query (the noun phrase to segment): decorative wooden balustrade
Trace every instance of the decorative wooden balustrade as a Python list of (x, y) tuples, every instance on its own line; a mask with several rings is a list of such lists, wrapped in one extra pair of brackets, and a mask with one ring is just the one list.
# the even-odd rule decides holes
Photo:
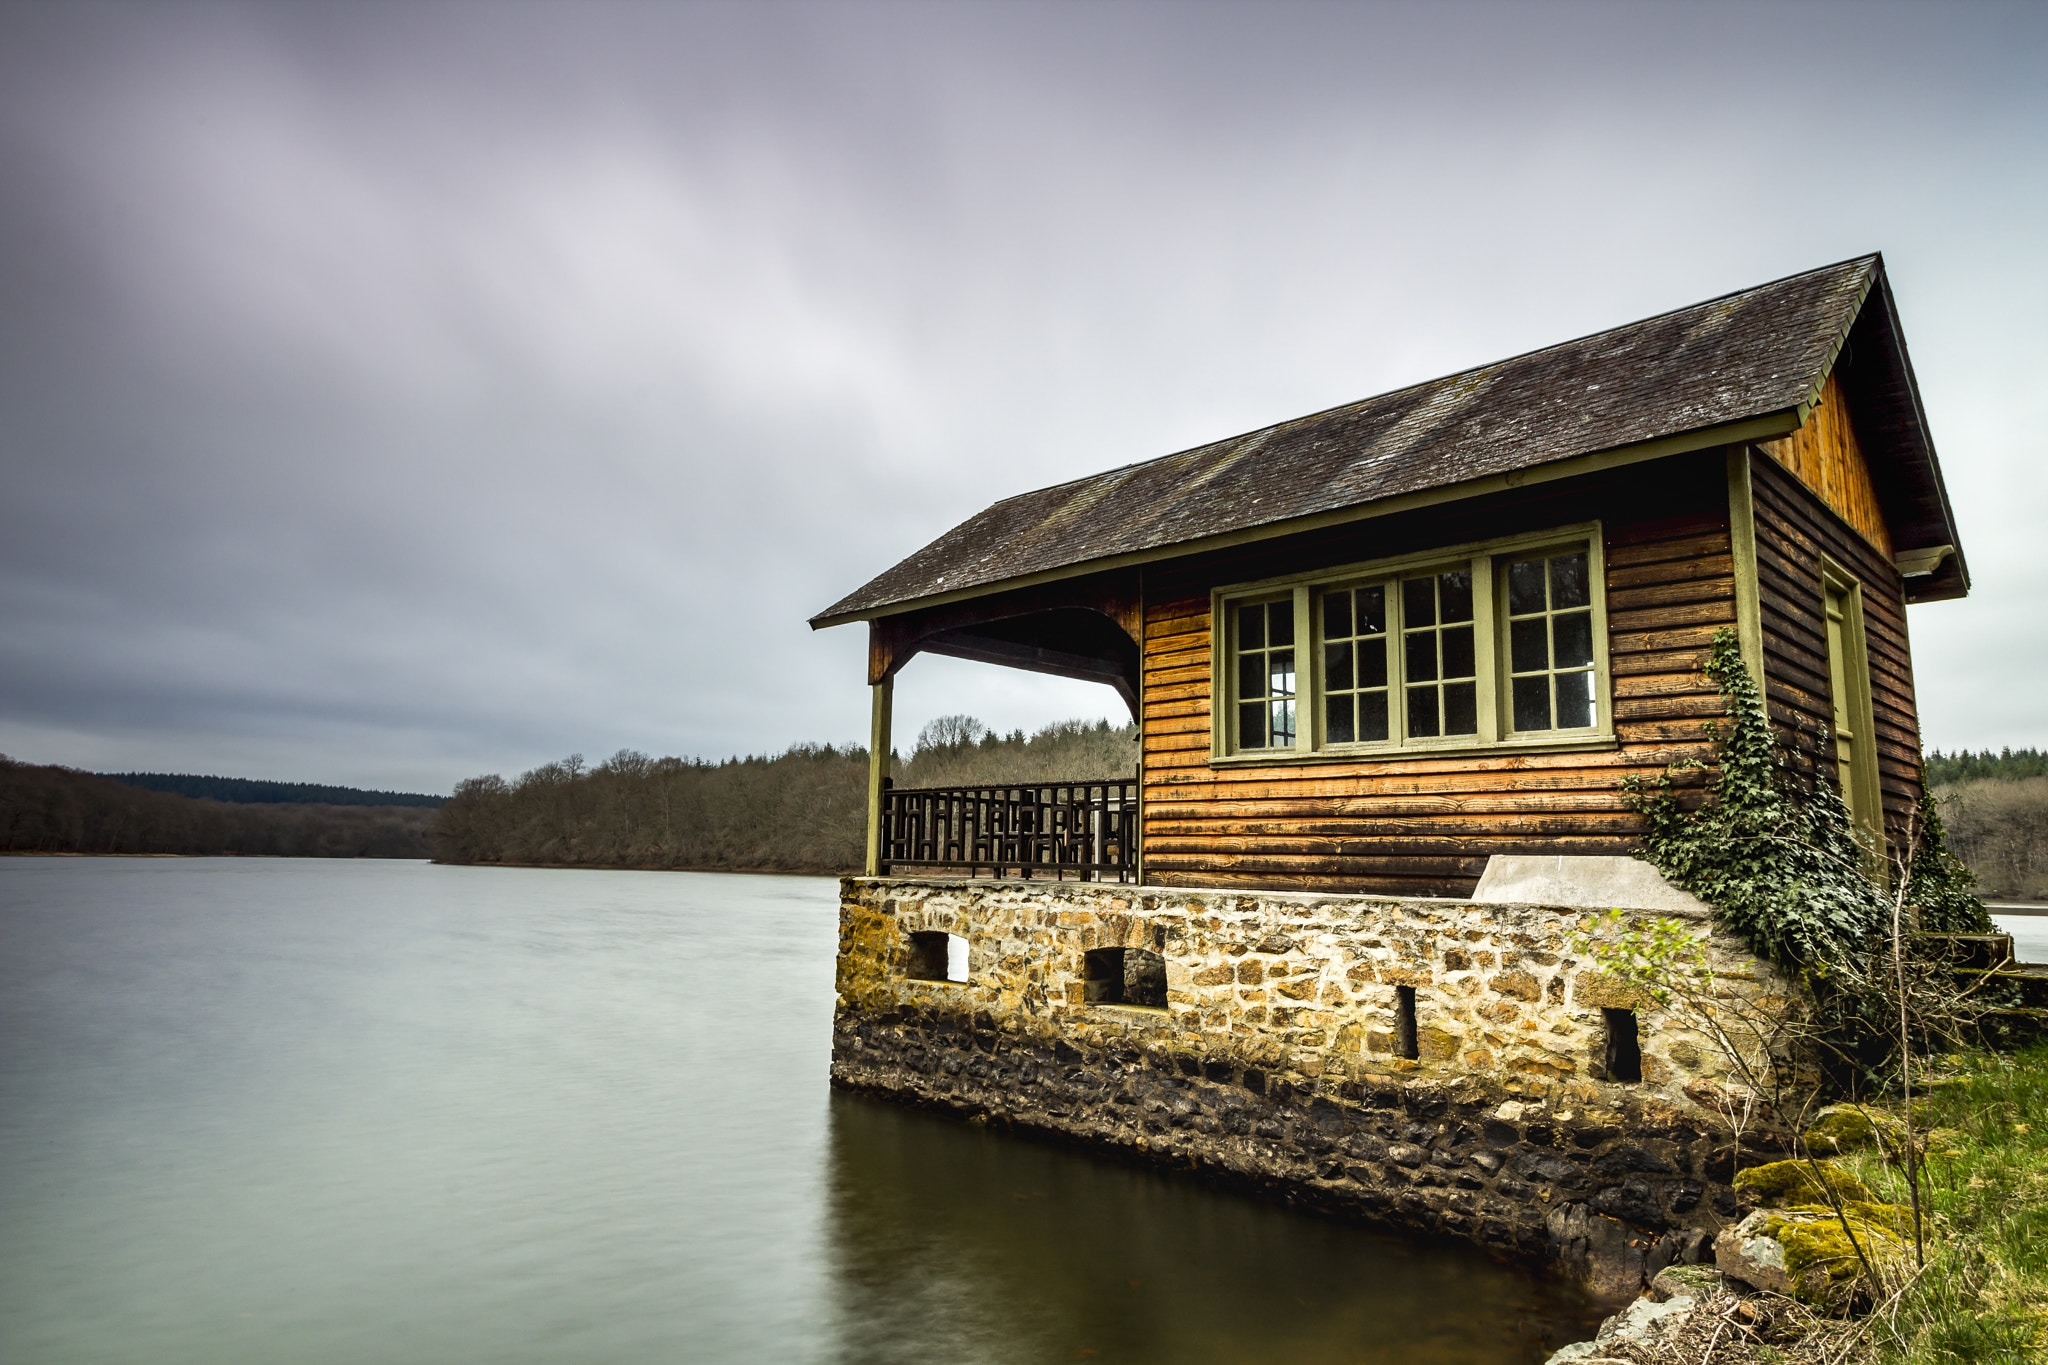
[(880, 872), (886, 875), (892, 868), (927, 867), (965, 870), (971, 877), (986, 869), (991, 876), (1077, 875), (1080, 880), (1137, 880), (1138, 782), (1134, 779), (938, 788), (884, 788)]

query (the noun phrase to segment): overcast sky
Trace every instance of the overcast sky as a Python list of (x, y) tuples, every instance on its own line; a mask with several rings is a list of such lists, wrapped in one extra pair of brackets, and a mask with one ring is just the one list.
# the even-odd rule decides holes
[[(446, 791), (460, 777), (625, 747), (711, 757), (866, 737), (863, 628), (811, 633), (805, 618), (996, 498), (1302, 414), (1877, 248), (1884, 251), (1977, 586), (1971, 599), (1912, 610), (1924, 735), (1929, 747), (2048, 745), (2048, 78), (2048, 5), (1582, 5), (177, 5), (0, 7), (0, 751), (28, 760)], [(1004, 728), (1122, 712), (1108, 689), (926, 657), (899, 679), (898, 740), (939, 712), (968, 711)]]

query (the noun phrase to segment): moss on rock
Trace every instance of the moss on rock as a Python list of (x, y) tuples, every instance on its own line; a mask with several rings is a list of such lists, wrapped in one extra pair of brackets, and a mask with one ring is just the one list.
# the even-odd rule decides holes
[(1888, 1160), (1904, 1152), (1907, 1136), (1904, 1125), (1888, 1115), (1875, 1114), (1857, 1105), (1835, 1105), (1823, 1109), (1803, 1136), (1808, 1149), (1819, 1155), (1834, 1155), (1876, 1147)]
[(1764, 1208), (1783, 1208), (1796, 1205), (1827, 1204), (1827, 1190), (1831, 1187), (1837, 1198), (1846, 1201), (1875, 1202), (1875, 1195), (1856, 1176), (1824, 1161), (1811, 1163), (1795, 1160), (1786, 1160), (1748, 1168), (1736, 1173), (1732, 1183), (1737, 1190), (1752, 1195)]
[[(1891, 1229), (1910, 1226), (1910, 1212), (1887, 1205), (1861, 1203), (1840, 1218), (1831, 1208), (1814, 1205), (1782, 1209), (1758, 1210), (1716, 1240), (1717, 1267), (1730, 1276), (1760, 1288), (1786, 1294), (1825, 1311), (1840, 1311), (1878, 1299), (1883, 1282), (1893, 1281), (1911, 1265), (1908, 1237)], [(1880, 1283), (1873, 1283), (1866, 1261)]]
[[(1877, 1297), (1865, 1274), (1865, 1257), (1881, 1278), (1889, 1278), (1907, 1264), (1910, 1253), (1906, 1242), (1883, 1225), (1849, 1212), (1839, 1219), (1831, 1209), (1809, 1206), (1770, 1215), (1773, 1224), (1768, 1233), (1784, 1247), (1786, 1268), (1794, 1284), (1795, 1296), (1817, 1308), (1839, 1309)], [(1896, 1210), (1910, 1220), (1909, 1211)]]

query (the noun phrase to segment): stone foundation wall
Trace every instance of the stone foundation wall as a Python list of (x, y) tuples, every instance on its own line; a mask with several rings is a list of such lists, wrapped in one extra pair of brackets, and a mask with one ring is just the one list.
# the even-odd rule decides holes
[[(1582, 910), (1441, 900), (1156, 889), (1077, 882), (854, 878), (843, 881), (833, 1082), (1252, 1185), (1278, 1198), (1389, 1226), (1454, 1235), (1512, 1255), (1557, 1260), (1601, 1295), (1625, 1296), (1669, 1260), (1693, 1260), (1734, 1210), (1730, 1137), (1715, 1101), (1730, 1081), (1720, 1052), (1570, 954), (1567, 937), (1587, 916)], [(1099, 947), (1147, 948), (1165, 958), (1168, 990), (1165, 1009), (1087, 1003), (1084, 954)], [(1782, 1001), (1783, 983), (1695, 915), (1722, 988), (1766, 1009)], [(967, 982), (911, 979), (908, 935), (925, 930), (959, 934), (970, 944)], [(1600, 1077), (1607, 1030), (1601, 1008), (1634, 1009), (1641, 1035), (1642, 1081), (1626, 1085)], [(1398, 986), (1415, 992), (1417, 1060), (1395, 1056)]]

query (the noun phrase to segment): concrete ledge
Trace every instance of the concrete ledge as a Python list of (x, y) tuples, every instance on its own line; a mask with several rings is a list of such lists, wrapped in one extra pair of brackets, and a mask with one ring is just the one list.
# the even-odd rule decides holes
[(1709, 907), (1689, 893), (1672, 885), (1650, 864), (1628, 856), (1561, 856), (1492, 855), (1472, 897), (1474, 903), (1491, 904), (1517, 903), (1600, 910), (1615, 909), (1664, 912), (1703, 919), (1711, 914)]

